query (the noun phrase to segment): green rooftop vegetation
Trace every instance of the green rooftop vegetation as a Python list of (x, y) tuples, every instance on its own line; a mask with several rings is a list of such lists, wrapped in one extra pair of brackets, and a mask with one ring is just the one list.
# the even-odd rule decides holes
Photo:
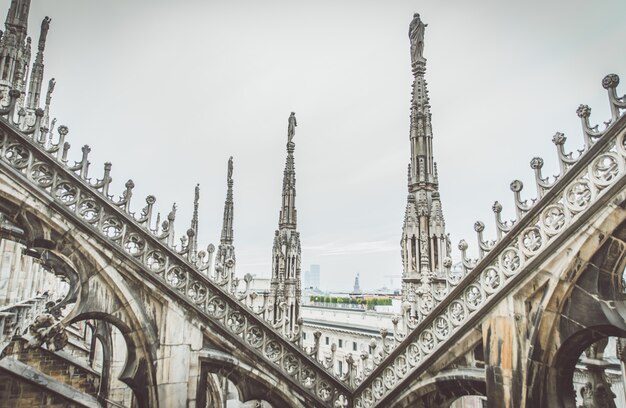
[(325, 296), (310, 296), (310, 301), (313, 303), (338, 304), (365, 305), (368, 309), (372, 309), (376, 306), (388, 306), (392, 305), (392, 299), (388, 298), (372, 298), (368, 299), (358, 298), (343, 297)]

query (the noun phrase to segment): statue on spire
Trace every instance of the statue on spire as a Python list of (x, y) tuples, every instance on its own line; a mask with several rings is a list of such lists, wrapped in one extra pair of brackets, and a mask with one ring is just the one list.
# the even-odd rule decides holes
[(418, 62), (424, 62), (425, 58), (423, 57), (424, 39), (424, 32), (427, 25), (421, 21), (419, 13), (415, 13), (413, 19), (410, 24), (409, 29), (409, 35), (411, 46), (411, 53), (412, 63), (414, 64)]
[(40, 38), (39, 41), (39, 49), (43, 49), (45, 45), (46, 40), (51, 20), (47, 15), (43, 20), (41, 24)]
[(231, 156), (228, 161), (228, 165), (227, 178), (228, 181), (232, 180), (233, 170), (233, 157)]
[(295, 134), (295, 128), (297, 125), (296, 117), (295, 116), (295, 112), (291, 112), (291, 113), (288, 119), (288, 143), (291, 143), (293, 138)]

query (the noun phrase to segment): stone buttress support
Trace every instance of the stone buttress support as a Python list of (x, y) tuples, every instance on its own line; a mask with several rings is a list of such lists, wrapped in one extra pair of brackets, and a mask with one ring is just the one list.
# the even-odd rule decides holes
[(520, 326), (521, 320), (515, 317), (509, 304), (514, 301), (508, 299), (496, 307), (482, 326), (486, 381), (487, 407), (492, 408), (522, 408), (521, 401), (521, 395), (524, 381), (523, 380), (522, 344), (520, 339), (525, 335)]

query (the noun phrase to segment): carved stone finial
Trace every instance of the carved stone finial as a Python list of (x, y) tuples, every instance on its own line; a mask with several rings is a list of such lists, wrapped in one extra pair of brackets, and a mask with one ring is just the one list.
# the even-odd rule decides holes
[(530, 165), (532, 169), (539, 169), (543, 167), (544, 162), (542, 158), (538, 157), (535, 157), (531, 160)]
[(588, 105), (586, 105), (580, 104), (576, 111), (577, 115), (581, 118), (588, 118), (590, 117), (591, 109)]
[(175, 219), (177, 207), (175, 202), (172, 207), (172, 209), (168, 215), (168, 217), (167, 217), (170, 222), (174, 221)]
[(616, 74), (608, 74), (603, 78), (602, 83), (603, 88), (608, 89), (616, 88), (619, 84), (620, 79), (618, 75)]
[(483, 232), (485, 228), (485, 227), (484, 223), (480, 221), (476, 221), (474, 225), (474, 230), (477, 232)]
[(465, 240), (461, 240), (458, 245), (459, 250), (464, 251), (468, 249), (468, 245), (466, 241)]
[(492, 207), (493, 212), (495, 213), (499, 213), (501, 212), (503, 207), (502, 206), (498, 201), (495, 201)]
[(523, 188), (523, 183), (519, 180), (513, 180), (510, 185), (510, 189), (514, 192), (520, 192)]
[(564, 134), (560, 132), (556, 132), (552, 139), (553, 143), (558, 146), (564, 144), (567, 138), (566, 138)]

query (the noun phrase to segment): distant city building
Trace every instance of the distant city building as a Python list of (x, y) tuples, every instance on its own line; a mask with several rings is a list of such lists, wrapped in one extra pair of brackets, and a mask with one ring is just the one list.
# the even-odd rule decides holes
[(392, 317), (401, 313), (401, 299), (387, 296), (374, 296), (352, 297), (342, 294), (329, 294), (318, 296), (312, 296), (305, 301), (301, 309), (301, 315), (303, 319), (302, 335), (303, 345), (312, 348), (315, 344), (316, 332), (318, 332), (319, 356), (334, 367), (335, 373), (342, 375), (346, 373), (347, 366), (345, 359), (349, 353), (355, 358), (364, 353), (369, 353), (382, 350), (381, 328), (393, 334), (393, 324)]
[(303, 283), (302, 285), (303, 289), (310, 288), (311, 286), (310, 272), (311, 271), (307, 270), (304, 272), (303, 279)]
[(320, 288), (320, 265), (314, 265), (310, 265), (310, 270), (306, 271), (304, 275), (304, 288)]
[(359, 279), (360, 274), (358, 272), (357, 275), (356, 275), (353, 289), (352, 294), (357, 295), (361, 295), (362, 293), (360, 286)]

